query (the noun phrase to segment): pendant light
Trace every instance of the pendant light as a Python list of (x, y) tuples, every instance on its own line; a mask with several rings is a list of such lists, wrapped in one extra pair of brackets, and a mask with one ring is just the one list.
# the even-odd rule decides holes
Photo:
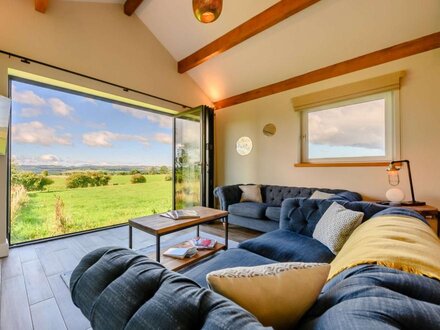
[(222, 9), (222, 0), (193, 0), (193, 8), (194, 14), (197, 19), (198, 20), (203, 23), (209, 23), (213, 22), (220, 16)]

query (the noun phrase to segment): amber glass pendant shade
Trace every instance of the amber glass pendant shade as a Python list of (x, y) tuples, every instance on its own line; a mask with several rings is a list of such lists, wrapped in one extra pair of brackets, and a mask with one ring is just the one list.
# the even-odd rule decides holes
[(195, 17), (202, 23), (209, 23), (213, 22), (220, 16), (222, 9), (222, 0), (193, 0), (193, 9)]

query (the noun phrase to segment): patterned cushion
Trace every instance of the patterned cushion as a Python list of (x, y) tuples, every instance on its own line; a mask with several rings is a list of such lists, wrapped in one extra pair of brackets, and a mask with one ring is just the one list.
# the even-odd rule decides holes
[(341, 205), (335, 202), (334, 201), (326, 211), (318, 222), (313, 233), (313, 237), (325, 245), (336, 255), (340, 250), (353, 231), (361, 224), (364, 214), (363, 212), (359, 212), (346, 209)]
[(242, 196), (241, 194), (240, 202), (251, 202), (262, 203), (261, 189), (261, 185), (240, 185), (239, 187), (242, 191)]
[(327, 199), (332, 197), (336, 195), (334, 194), (327, 193), (317, 190), (310, 196), (310, 199)]
[(293, 328), (305, 312), (313, 305), (326, 281), (330, 268), (330, 264), (308, 263), (278, 263), (252, 267), (241, 267), (225, 269), (209, 273), (206, 277), (210, 287), (216, 292), (230, 299), (250, 312), (265, 326), (271, 326), (277, 329)]

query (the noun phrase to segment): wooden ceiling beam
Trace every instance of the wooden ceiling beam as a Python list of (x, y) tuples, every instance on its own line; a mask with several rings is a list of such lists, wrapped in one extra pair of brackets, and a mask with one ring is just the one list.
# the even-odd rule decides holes
[(214, 103), (216, 110), (274, 94), (327, 79), (364, 69), (420, 53), (435, 49), (440, 47), (440, 31), (423, 37), (399, 44), (380, 50), (336, 64), (325, 67), (269, 85), (262, 87), (218, 101)]
[(44, 13), (46, 12), (48, 6), (49, 0), (35, 0), (34, 2), (35, 6), (35, 10), (39, 12)]
[(178, 72), (183, 73), (193, 68), (250, 38), (255, 35), (269, 28), (283, 20), (301, 11), (319, 1), (319, 0), (282, 0), (240, 25), (219, 38), (210, 43), (199, 50), (178, 62)]
[(124, 4), (124, 13), (129, 16), (130, 16), (133, 14), (143, 1), (144, 0), (126, 0)]

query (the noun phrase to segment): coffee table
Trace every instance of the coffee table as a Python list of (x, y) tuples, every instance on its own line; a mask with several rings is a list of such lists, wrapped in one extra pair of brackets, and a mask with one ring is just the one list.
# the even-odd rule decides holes
[[(188, 208), (189, 209), (197, 211), (200, 216), (199, 218), (176, 220), (161, 216), (158, 214), (128, 220), (129, 228), (129, 248), (132, 248), (132, 232), (133, 228), (140, 230), (153, 235), (156, 237), (156, 246), (155, 257), (158, 262), (160, 262), (167, 268), (175, 271), (190, 265), (198, 261), (215, 253), (220, 250), (228, 248), (228, 228), (227, 211), (220, 210), (199, 206)], [(190, 258), (178, 259), (166, 256), (163, 256), (163, 252), (160, 247), (160, 237), (166, 235), (192, 227), (196, 227), (196, 237), (200, 235), (199, 225), (219, 219), (224, 219), (224, 244), (217, 242), (214, 249), (204, 250), (199, 250), (197, 254)], [(181, 247), (188, 246), (183, 242), (171, 247)], [(162, 262), (161, 261), (162, 254)]]

